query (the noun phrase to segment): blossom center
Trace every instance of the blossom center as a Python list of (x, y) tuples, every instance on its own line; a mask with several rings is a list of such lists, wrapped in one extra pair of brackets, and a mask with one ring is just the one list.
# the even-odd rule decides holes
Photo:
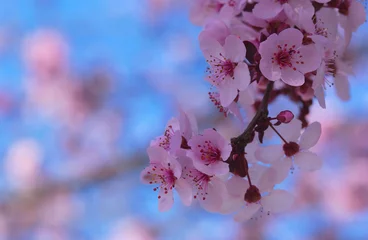
[(247, 190), (244, 196), (244, 200), (248, 203), (255, 203), (261, 200), (261, 195), (259, 190), (256, 186), (252, 185), (247, 189)]
[(223, 81), (230, 78), (234, 79), (234, 72), (237, 65), (238, 64), (231, 61), (232, 60), (225, 58), (221, 53), (219, 58), (211, 55), (208, 61), (207, 59), (207, 62), (212, 66), (207, 70), (210, 74), (209, 78), (213, 83), (214, 85), (218, 85)]
[(288, 142), (290, 143), (285, 143), (283, 146), (283, 148), (284, 152), (287, 157), (290, 157), (294, 155), (299, 152), (300, 148), (298, 144), (294, 142)]
[(277, 45), (278, 50), (279, 51), (274, 53), (272, 58), (272, 63), (278, 65), (280, 69), (287, 67), (293, 68), (294, 72), (296, 70), (295, 66), (292, 64), (305, 64), (303, 63), (305, 62), (301, 61), (303, 56), (300, 53), (300, 51), (296, 50), (296, 45), (292, 45), (290, 48), (287, 43), (282, 46), (281, 45)]
[(281, 3), (279, 4), (284, 4), (288, 2), (288, 0), (277, 0), (275, 1)]
[(210, 140), (206, 140), (204, 145), (198, 145), (198, 147), (200, 148), (201, 160), (206, 164), (210, 164), (219, 161), (221, 161), (221, 151), (216, 147), (213, 144)]

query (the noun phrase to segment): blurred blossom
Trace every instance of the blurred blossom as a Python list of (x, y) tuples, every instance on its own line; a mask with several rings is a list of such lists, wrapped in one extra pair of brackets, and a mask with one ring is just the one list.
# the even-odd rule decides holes
[(24, 60), (27, 67), (31, 74), (35, 75), (39, 81), (46, 80), (52, 80), (51, 77), (59, 76), (63, 74), (67, 71), (68, 65), (68, 47), (63, 38), (57, 31), (49, 29), (42, 29), (35, 32), (26, 38), (24, 45)]
[(22, 139), (17, 141), (10, 147), (5, 160), (5, 165), (6, 173), (9, 183), (13, 187), (23, 189), (33, 188), (38, 184), (41, 179), (42, 175), (41, 169), (41, 165), (43, 158), (43, 154), (42, 149), (38, 142), (33, 139)]
[(123, 239), (136, 240), (151, 240), (155, 239), (154, 234), (143, 222), (139, 220), (132, 217), (128, 217), (117, 222), (113, 228), (108, 240), (119, 240)]

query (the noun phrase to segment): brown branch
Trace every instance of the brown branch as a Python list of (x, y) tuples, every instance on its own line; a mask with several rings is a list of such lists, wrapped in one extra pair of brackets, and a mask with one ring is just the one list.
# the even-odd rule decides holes
[(247, 144), (248, 144), (252, 141), (253, 137), (254, 129), (260, 120), (268, 117), (268, 105), (270, 97), (270, 94), (273, 88), (274, 83), (273, 81), (269, 81), (264, 95), (261, 103), (256, 113), (244, 132), (237, 137), (231, 139), (231, 143), (234, 149), (234, 147), (236, 147), (235, 152), (240, 153), (242, 153)]

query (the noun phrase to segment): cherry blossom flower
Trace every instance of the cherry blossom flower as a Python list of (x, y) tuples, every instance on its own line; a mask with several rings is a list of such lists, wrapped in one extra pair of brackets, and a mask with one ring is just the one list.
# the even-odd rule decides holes
[(183, 169), (182, 178), (188, 181), (192, 185), (193, 189), (193, 198), (198, 200), (201, 206), (206, 210), (210, 212), (219, 212), (223, 203), (223, 199), (226, 193), (226, 187), (224, 181), (220, 178), (213, 175), (208, 175), (199, 171), (194, 167), (190, 158), (182, 158), (181, 162)]
[(316, 43), (321, 44), (324, 46), (328, 45), (336, 41), (337, 35), (338, 23), (337, 25), (338, 19), (337, 13), (334, 9), (328, 8), (322, 8), (315, 14), (316, 16), (316, 21), (314, 29), (313, 27), (314, 32), (309, 37)]
[(294, 119), (288, 124), (280, 125), (277, 129), (285, 142), (283, 145), (271, 145), (259, 148), (256, 152), (256, 156), (258, 160), (264, 163), (271, 164), (274, 169), (278, 172), (278, 178), (277, 183), (281, 182), (287, 175), (290, 169), (292, 169), (294, 163), (300, 170), (307, 171), (314, 171), (320, 169), (322, 166), (322, 160), (318, 155), (308, 150), (318, 142), (321, 134), (321, 124), (318, 122), (314, 122), (308, 126), (302, 134), (300, 134), (301, 128), (301, 121)]
[(207, 129), (203, 131), (203, 135), (199, 135), (193, 136), (189, 143), (190, 148), (191, 146), (191, 151), (188, 152), (188, 156), (192, 158), (194, 167), (200, 171), (209, 175), (219, 175), (228, 173), (229, 169), (228, 164), (224, 162), (229, 156), (231, 151), (231, 147), (229, 142), (222, 137), (218, 132), (212, 129)]
[(233, 176), (226, 184), (228, 192), (232, 199), (231, 202), (233, 210), (235, 208), (241, 209), (234, 215), (234, 220), (240, 222), (246, 221), (254, 217), (263, 213), (267, 213), (268, 215), (272, 213), (277, 213), (285, 211), (293, 204), (293, 198), (291, 194), (284, 190), (279, 189), (273, 190), (266, 192), (258, 188), (257, 184), (250, 186), (248, 182), (244, 179), (237, 176)]
[(321, 56), (314, 44), (302, 45), (303, 38), (303, 34), (297, 29), (290, 28), (283, 31), (279, 34), (273, 34), (268, 37), (266, 41), (262, 42), (260, 45), (259, 51), (261, 55), (260, 68), (263, 75), (269, 80), (273, 81), (281, 79), (285, 83), (292, 86), (299, 86), (303, 85), (305, 78), (304, 74), (315, 70), (321, 65)]
[[(348, 80), (348, 76), (353, 74), (352, 68), (347, 64), (340, 58), (339, 52), (341, 52), (341, 46), (338, 41), (337, 43), (324, 50), (324, 55), (321, 66), (318, 68), (317, 73), (314, 79), (312, 87), (314, 89), (314, 93), (319, 103), (322, 108), (326, 108), (325, 99), (325, 94), (326, 86), (334, 86), (336, 90), (337, 95), (341, 100), (346, 101), (350, 99), (350, 85)], [(333, 82), (331, 81), (333, 77)]]
[(159, 184), (159, 186), (154, 188), (154, 191), (160, 190), (158, 197), (159, 203), (158, 207), (160, 211), (165, 211), (169, 210), (172, 206), (174, 201), (173, 194), (173, 189), (175, 188), (179, 195), (184, 205), (189, 206), (192, 201), (192, 191), (191, 187), (187, 181), (181, 178), (182, 172), (182, 168), (178, 161), (161, 147), (150, 147), (146, 150), (150, 159), (150, 165), (144, 169), (141, 173), (141, 182), (148, 184)]
[(184, 112), (184, 111), (180, 110), (179, 119), (173, 118), (169, 121), (167, 125), (163, 135), (158, 137), (154, 140), (152, 140), (150, 146), (158, 146), (175, 155), (179, 152), (181, 148), (188, 149), (187, 142), (189, 141), (193, 134), (197, 134), (198, 130), (197, 124), (195, 118), (190, 114)]
[(219, 89), (221, 105), (227, 107), (232, 103), (238, 94), (238, 90), (241, 91), (246, 89), (250, 82), (250, 76), (248, 66), (244, 61), (246, 53), (246, 49), (242, 41), (234, 35), (231, 35), (226, 38), (224, 46), (214, 39), (210, 38), (203, 38), (201, 44), (202, 50), (210, 66), (208, 70), (209, 75), (207, 80)]

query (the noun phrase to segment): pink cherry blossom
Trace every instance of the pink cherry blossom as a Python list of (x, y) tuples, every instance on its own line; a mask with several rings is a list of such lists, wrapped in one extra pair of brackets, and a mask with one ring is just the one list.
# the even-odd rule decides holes
[(223, 180), (213, 175), (208, 175), (199, 171), (194, 167), (190, 158), (182, 158), (183, 173), (182, 174), (183, 179), (187, 180), (192, 186), (193, 190), (193, 198), (198, 200), (201, 206), (206, 210), (210, 212), (219, 212), (223, 203), (223, 199), (226, 192), (226, 188), (225, 184)]
[(315, 95), (319, 103), (322, 108), (326, 108), (325, 99), (325, 91), (328, 86), (334, 86), (336, 91), (337, 96), (342, 100), (346, 101), (350, 99), (350, 85), (348, 80), (348, 76), (353, 74), (352, 68), (342, 60), (340, 56), (343, 52), (341, 50), (342, 46), (337, 42), (331, 46), (324, 48), (324, 55), (321, 66), (318, 69), (312, 87), (314, 90)]
[(154, 192), (155, 191), (159, 190), (158, 201), (159, 199), (159, 207), (158, 205), (160, 211), (165, 211), (169, 210), (172, 206), (174, 201), (173, 194), (173, 189), (175, 188), (179, 195), (184, 205), (190, 206), (192, 199), (192, 191), (191, 187), (187, 181), (181, 178), (182, 172), (182, 168), (178, 161), (161, 147), (150, 147), (146, 150), (150, 159), (150, 165), (144, 169), (141, 173), (141, 182), (148, 184), (159, 184), (159, 186), (154, 188)]
[(308, 36), (316, 43), (321, 44), (324, 46), (328, 45), (335, 42), (337, 37), (338, 21), (337, 13), (334, 9), (328, 8), (323, 8), (316, 12), (316, 21), (315, 26), (313, 29), (314, 31), (311, 36)]
[(163, 135), (158, 137), (154, 140), (152, 140), (150, 146), (158, 146), (163, 148), (171, 153), (175, 155), (179, 151), (183, 144), (186, 145), (192, 136), (198, 132), (196, 120), (191, 114), (187, 113), (180, 109), (179, 119), (173, 118), (169, 121), (167, 125)]
[(233, 176), (226, 184), (228, 192), (232, 199), (231, 202), (232, 206), (230, 207), (233, 209), (240, 209), (234, 216), (234, 220), (240, 222), (246, 221), (254, 217), (263, 213), (271, 214), (272, 213), (278, 213), (287, 210), (293, 203), (293, 198), (291, 194), (284, 190), (277, 189), (266, 192), (260, 190), (259, 200), (255, 199), (255, 201), (248, 202), (245, 195), (248, 191), (253, 189), (257, 192), (256, 184), (250, 187), (248, 182), (244, 179), (237, 176)]
[(201, 44), (202, 50), (210, 66), (208, 70), (209, 74), (208, 79), (209, 82), (219, 89), (221, 105), (227, 107), (232, 103), (238, 94), (238, 90), (241, 91), (246, 89), (250, 82), (250, 76), (248, 66), (244, 61), (246, 53), (246, 49), (242, 41), (234, 35), (231, 35), (226, 38), (224, 46), (214, 39), (210, 38), (203, 38)]
[(305, 78), (304, 74), (315, 70), (321, 65), (321, 56), (314, 44), (302, 45), (303, 35), (298, 29), (290, 28), (283, 31), (279, 34), (273, 34), (268, 37), (266, 41), (262, 42), (260, 45), (259, 51), (261, 55), (260, 68), (263, 75), (269, 80), (273, 81), (281, 79), (285, 83), (292, 86), (299, 86), (303, 85)]
[(196, 169), (200, 171), (209, 175), (219, 175), (228, 173), (229, 169), (228, 164), (224, 162), (229, 156), (231, 151), (231, 147), (229, 142), (222, 137), (218, 132), (212, 129), (207, 129), (203, 131), (203, 135), (199, 135), (193, 136), (189, 143), (190, 148), (191, 146), (191, 151), (188, 152), (188, 156), (193, 159), (193, 163)]
[(293, 166), (293, 163), (300, 169), (304, 171), (314, 171), (320, 169), (322, 166), (322, 161), (319, 156), (308, 150), (318, 142), (321, 134), (321, 124), (318, 122), (314, 122), (307, 127), (304, 132), (300, 135), (301, 127), (301, 121), (294, 119), (289, 124), (281, 125), (276, 128), (286, 142), (282, 145), (271, 145), (259, 148), (256, 153), (257, 158), (262, 162), (270, 164), (278, 173), (278, 183), (286, 177), (289, 171)]

